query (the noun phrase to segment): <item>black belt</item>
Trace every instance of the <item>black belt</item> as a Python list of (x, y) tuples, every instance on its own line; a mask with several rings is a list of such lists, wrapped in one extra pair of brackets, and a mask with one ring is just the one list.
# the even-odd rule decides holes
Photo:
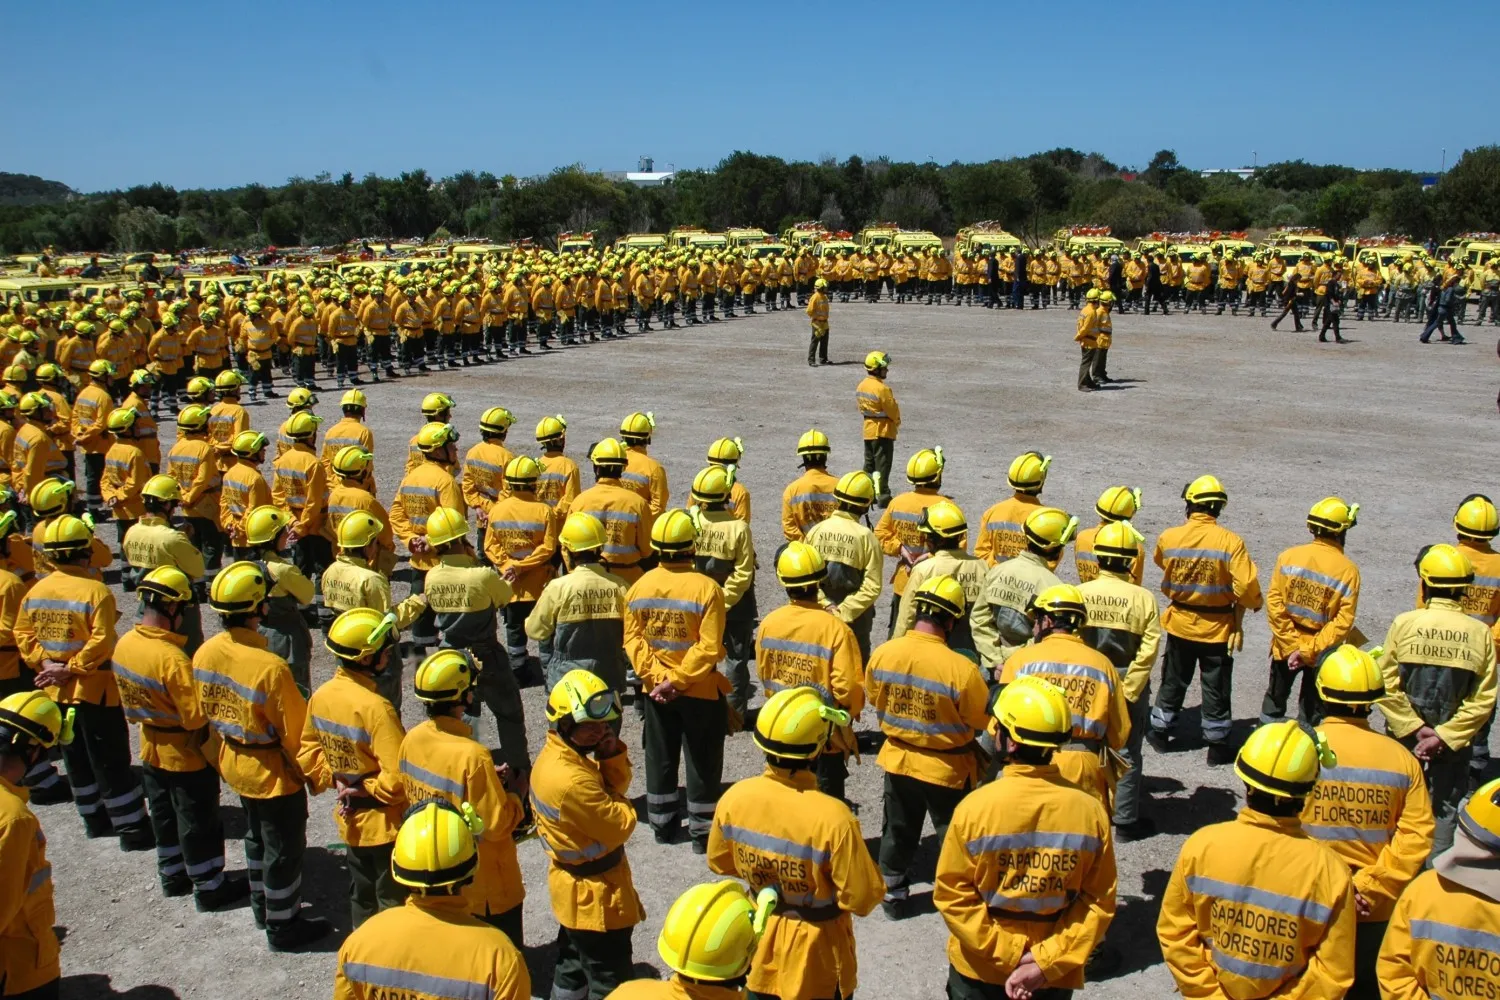
[(1049, 923), (1055, 923), (1060, 917), (1064, 911), (1060, 910), (1050, 914), (1043, 914), (1026, 911), (1018, 911), (1001, 909), (989, 906), (988, 911), (990, 915), (999, 919), (1030, 922)]
[(279, 752), (282, 748), (279, 743), (253, 743), (245, 741), (226, 735), (221, 735), (223, 742), (230, 746), (247, 751), (262, 751)]
[(148, 722), (141, 722), (143, 728), (162, 733), (181, 734), (189, 732), (185, 728), (178, 726), (167, 726), (159, 725)]
[(1173, 607), (1205, 614), (1233, 614), (1237, 608), (1235, 604), (1223, 605), (1202, 605), (1176, 600), (1170, 602)]
[(773, 912), (775, 916), (817, 923), (832, 921), (841, 916), (845, 911), (835, 903), (824, 906), (802, 906), (776, 907)]
[(588, 877), (603, 874), (618, 866), (625, 858), (623, 845), (597, 859), (577, 864), (569, 864), (553, 858), (553, 863), (563, 870), (577, 877)]
[(978, 742), (973, 739), (961, 746), (952, 748), (940, 748), (919, 746), (894, 736), (888, 736), (887, 740), (909, 751), (933, 753), (947, 755), (963, 755), (971, 753)]

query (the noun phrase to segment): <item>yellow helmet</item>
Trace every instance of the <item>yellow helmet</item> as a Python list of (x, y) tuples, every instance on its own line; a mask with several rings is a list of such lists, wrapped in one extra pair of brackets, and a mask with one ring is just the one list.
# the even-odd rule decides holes
[(1023, 745), (1056, 749), (1071, 740), (1072, 714), (1065, 692), (1053, 683), (1041, 677), (1021, 675), (1001, 689), (991, 704), (991, 713), (1012, 740)]
[(176, 479), (169, 475), (163, 474), (157, 474), (148, 479), (142, 489), (142, 496), (164, 501), (178, 501), (181, 496), (181, 487)]
[(514, 457), (504, 468), (504, 477), (507, 484), (514, 489), (525, 490), (533, 489), (541, 474), (541, 468), (538, 462), (529, 456), (522, 455)]
[(325, 638), (325, 647), (338, 658), (357, 662), (377, 654), (399, 637), (395, 612), (382, 613), (370, 608), (353, 608), (340, 613), (329, 626)]
[(211, 396), (215, 388), (214, 381), (202, 376), (196, 376), (188, 381), (184, 391), (186, 398), (193, 401), (200, 401)]
[(569, 514), (559, 533), (559, 542), (566, 551), (575, 552), (592, 551), (602, 549), (607, 540), (603, 525), (595, 515), (584, 512), (574, 512)]
[(620, 436), (628, 444), (649, 443), (656, 424), (653, 412), (635, 412), (626, 417), (620, 425)]
[(440, 799), (430, 799), (410, 809), (401, 825), (393, 848), (391, 864), (392, 875), (398, 883), (417, 889), (429, 889), (464, 885), (472, 880), (477, 866), (476, 833), (483, 831), (483, 823), (466, 802), (461, 810)]
[(797, 446), (797, 454), (802, 456), (817, 455), (827, 456), (831, 452), (831, 447), (828, 437), (822, 432), (816, 429), (810, 429), (800, 436)]
[(945, 465), (945, 460), (941, 446), (929, 449), (923, 449), (913, 454), (907, 463), (906, 474), (908, 481), (913, 485), (936, 485), (940, 483)]
[(548, 695), (546, 714), (549, 722), (555, 723), (568, 717), (578, 723), (614, 721), (620, 717), (620, 703), (618, 695), (602, 678), (588, 670), (574, 669), (565, 673)]
[(49, 517), (66, 509), (72, 499), (76, 487), (72, 481), (49, 477), (36, 484), (30, 491), (28, 501), (36, 517)]
[(800, 541), (794, 541), (787, 544), (778, 555), (776, 561), (776, 575), (783, 586), (789, 588), (802, 588), (821, 583), (827, 576), (826, 562), (820, 552), (811, 545)]
[(1284, 798), (1303, 798), (1311, 792), (1319, 777), (1321, 766), (1335, 766), (1336, 760), (1331, 750), (1310, 736), (1294, 719), (1263, 725), (1254, 731), (1239, 750), (1234, 771), (1247, 785), (1272, 796)]
[(1029, 451), (1013, 459), (1008, 470), (1008, 482), (1015, 491), (1025, 494), (1039, 494), (1043, 489), (1052, 458), (1036, 451)]
[(867, 371), (872, 373), (878, 371), (888, 369), (891, 363), (891, 357), (883, 351), (876, 350), (868, 353), (864, 361), (864, 366)]
[(93, 361), (88, 368), (88, 373), (92, 376), (103, 378), (114, 377), (117, 373), (117, 367), (111, 362), (103, 358)]
[(343, 476), (360, 476), (370, 467), (374, 457), (371, 453), (356, 445), (349, 445), (341, 448), (336, 452), (332, 462), (333, 470)]
[(762, 889), (757, 899), (753, 901), (739, 882), (727, 880), (694, 886), (681, 895), (668, 910), (657, 944), (658, 952), (669, 968), (693, 980), (720, 982), (738, 979), (746, 974), (769, 915), (778, 899), (776, 889), (769, 887)]
[(619, 440), (612, 438), (606, 438), (593, 445), (589, 454), (592, 465), (610, 467), (624, 466), (627, 460), (625, 447)]
[(965, 536), (967, 529), (966, 517), (957, 504), (950, 500), (945, 499), (928, 506), (923, 512), (919, 527), (923, 533), (946, 539), (959, 539)]
[(861, 508), (867, 508), (875, 500), (876, 490), (873, 480), (869, 474), (858, 470), (844, 474), (835, 485), (834, 496), (839, 502)]
[(132, 407), (119, 407), (112, 410), (106, 418), (106, 427), (112, 434), (123, 434), (134, 429), (138, 415), (137, 411)]
[(651, 548), (659, 553), (666, 554), (691, 553), (696, 543), (697, 530), (692, 518), (685, 510), (674, 508), (663, 513), (654, 523), (651, 530)]
[(1115, 521), (1133, 518), (1141, 506), (1141, 491), (1137, 488), (1125, 486), (1112, 486), (1103, 492), (1096, 503), (1096, 512), (1104, 521)]
[(286, 405), (289, 410), (297, 410), (316, 405), (318, 398), (312, 391), (301, 385), (292, 389), (286, 397)]
[(1370, 654), (1347, 642), (1329, 653), (1317, 669), (1316, 686), (1319, 697), (1325, 702), (1336, 704), (1367, 706), (1385, 697), (1384, 678), (1375, 658), (1381, 651), (1378, 647)]
[(426, 395), (420, 403), (420, 412), (431, 419), (440, 414), (446, 413), (452, 410), (456, 404), (454, 399), (444, 393), (436, 392)]
[(0, 748), (19, 749), (29, 744), (35, 744), (49, 749), (60, 744), (66, 745), (72, 742), (74, 709), (64, 710), (41, 690), (33, 690), (12, 694), (0, 701)]
[(918, 587), (913, 599), (915, 605), (919, 611), (925, 606), (951, 615), (956, 618), (964, 616), (966, 609), (966, 597), (961, 584), (951, 576), (939, 575), (923, 581)]
[(425, 454), (432, 454), (440, 451), (451, 443), (457, 442), (459, 438), (459, 432), (450, 424), (433, 422), (429, 422), (419, 429), (416, 438), (418, 449)]
[(453, 649), (439, 649), (426, 657), (414, 672), (414, 689), (416, 697), (424, 703), (439, 704), (459, 701), (464, 693), (475, 683), (478, 667), (472, 655), (467, 650)]
[(69, 515), (62, 515), (47, 523), (43, 533), (43, 547), (46, 552), (62, 556), (67, 556), (90, 548), (94, 535), (92, 528), (80, 518)]
[(1492, 852), (1500, 853), (1500, 779), (1495, 779), (1479, 787), (1460, 807), (1458, 815), (1458, 826), (1470, 837)]
[(217, 374), (214, 380), (214, 388), (222, 392), (236, 391), (248, 381), (234, 369), (226, 369)]
[(1306, 519), (1307, 527), (1315, 533), (1320, 532), (1342, 534), (1357, 523), (1358, 503), (1351, 505), (1338, 497), (1328, 497), (1314, 504)]
[(346, 391), (341, 398), (340, 403), (341, 408), (354, 408), (365, 409), (368, 405), (367, 395), (361, 390), (356, 388)]
[(515, 421), (514, 415), (506, 407), (496, 406), (487, 409), (482, 413), (479, 422), (480, 431), (495, 434), (505, 434)]
[(1083, 597), (1075, 585), (1060, 583), (1045, 588), (1035, 595), (1029, 603), (1028, 609), (1033, 615), (1043, 613), (1055, 617), (1064, 617), (1081, 619), (1086, 616), (1087, 610)]
[(1436, 544), (1426, 548), (1421, 552), (1417, 564), (1418, 573), (1422, 582), (1430, 587), (1450, 589), (1467, 586), (1473, 582), (1475, 573), (1472, 563), (1464, 553), (1455, 547), (1447, 544)]
[(755, 725), (754, 742), (765, 753), (790, 759), (807, 760), (821, 755), (834, 726), (849, 725), (849, 713), (825, 704), (820, 694), (813, 687), (794, 687), (775, 692), (760, 709)]
[(1052, 551), (1060, 549), (1070, 541), (1077, 532), (1078, 520), (1059, 508), (1041, 507), (1031, 512), (1026, 518), (1023, 524), (1023, 533), (1030, 543), (1045, 551)]
[(349, 513), (340, 521), (337, 531), (337, 539), (340, 549), (347, 551), (361, 550), (379, 538), (385, 527), (384, 523), (367, 511), (357, 510)]
[(536, 427), (535, 436), (538, 443), (545, 444), (561, 439), (565, 436), (567, 427), (565, 419), (562, 415), (543, 417)]
[(207, 427), (210, 414), (210, 407), (194, 404), (185, 407), (179, 411), (177, 418), (177, 425), (180, 430), (187, 432), (201, 431)]
[(265, 602), (270, 583), (261, 564), (249, 561), (241, 561), (230, 564), (218, 572), (210, 586), (209, 601), (211, 607), (222, 614), (240, 613), (254, 610)]
[(168, 602), (181, 603), (192, 601), (194, 597), (191, 581), (184, 572), (175, 566), (163, 565), (153, 569), (142, 577), (136, 588), (138, 594), (153, 595)]
[(438, 507), (429, 514), (425, 526), (426, 538), (431, 545), (444, 545), (467, 536), (468, 526), (466, 518), (462, 511), (446, 507)]
[(1093, 550), (1096, 558), (1109, 558), (1132, 561), (1140, 556), (1143, 537), (1128, 519), (1109, 522), (1099, 528), (1094, 537)]
[(264, 434), (251, 430), (245, 430), (236, 435), (231, 444), (231, 450), (236, 456), (244, 458), (251, 458), (263, 451), (269, 445), (269, 440)]
[(243, 524), (246, 540), (249, 545), (255, 546), (269, 544), (284, 530), (288, 528), (291, 522), (290, 516), (279, 508), (271, 505), (263, 505), (253, 509), (245, 516)]
[(714, 441), (709, 447), (707, 454), (707, 462), (723, 465), (737, 464), (742, 459), (744, 447), (742, 438), (721, 438)]
[(1215, 503), (1222, 504), (1227, 502), (1227, 493), (1218, 479), (1212, 475), (1203, 475), (1186, 485), (1182, 493), (1182, 498), (1191, 504), (1208, 504)]
[(1480, 540), (1494, 539), (1500, 532), (1500, 517), (1493, 502), (1484, 494), (1472, 494), (1465, 498), (1454, 515), (1453, 524), (1458, 534), (1462, 537)]
[(295, 413), (285, 422), (284, 429), (288, 437), (296, 441), (307, 441), (316, 435), (317, 429), (322, 419), (313, 413), (303, 410)]
[(722, 503), (729, 497), (734, 478), (724, 467), (717, 465), (710, 465), (701, 470), (693, 479), (690, 494), (692, 500), (705, 504)]
[(53, 405), (51, 400), (45, 393), (33, 391), (23, 394), (17, 405), (17, 409), (22, 415), (29, 416), (51, 409)]

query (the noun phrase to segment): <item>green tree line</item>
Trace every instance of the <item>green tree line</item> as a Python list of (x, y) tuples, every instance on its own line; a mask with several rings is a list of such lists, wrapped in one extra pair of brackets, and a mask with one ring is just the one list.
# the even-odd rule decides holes
[(797, 221), (815, 219), (838, 231), (882, 220), (948, 235), (971, 221), (997, 219), (1018, 234), (1039, 238), (1068, 222), (1108, 225), (1124, 239), (1157, 230), (1240, 229), (1278, 225), (1318, 225), (1338, 237), (1400, 231), (1421, 240), (1473, 229), (1500, 230), (1500, 145), (1468, 150), (1433, 189), (1423, 191), (1416, 173), (1291, 162), (1269, 164), (1247, 181), (1229, 173), (1205, 177), (1179, 163), (1173, 150), (1159, 151), (1144, 171), (1127, 171), (1097, 154), (1062, 148), (1021, 158), (944, 165), (860, 159), (796, 162), (738, 151), (711, 169), (682, 171), (661, 187), (640, 188), (572, 165), (532, 179), (468, 171), (438, 180), (418, 169), (392, 177), (297, 177), (278, 187), (253, 185), (223, 190), (179, 190), (160, 184), (79, 196), (54, 182), (10, 174), (12, 198), (0, 198), (0, 252), (17, 253), (52, 245), (68, 250), (165, 251), (203, 247), (334, 245), (360, 237), (399, 238), (454, 234), (509, 240), (529, 236), (549, 241), (560, 229), (593, 230), (602, 238), (687, 224), (718, 230), (739, 224), (777, 231)]

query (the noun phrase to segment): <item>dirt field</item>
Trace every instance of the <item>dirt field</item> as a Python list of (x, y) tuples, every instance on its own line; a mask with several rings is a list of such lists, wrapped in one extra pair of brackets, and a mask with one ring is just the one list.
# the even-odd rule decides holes
[[(1088, 395), (1077, 393), (1073, 313), (834, 303), (831, 368), (809, 369), (804, 362), (808, 322), (798, 311), (649, 335), (482, 368), (369, 387), (383, 500), (393, 492), (422, 394), (439, 388), (456, 396), (464, 448), (477, 439), (477, 418), (486, 405), (505, 404), (520, 417), (511, 444), (527, 449), (536, 419), (559, 411), (567, 416), (575, 459), (634, 409), (654, 411), (659, 427), (652, 453), (664, 461), (678, 502), (714, 437), (741, 435), (748, 446), (741, 476), (755, 498), (754, 530), (762, 565), (757, 594), (762, 614), (784, 602), (769, 561), (780, 540), (779, 493), (797, 473), (794, 446), (800, 432), (815, 425), (833, 438), (832, 472), (857, 468), (863, 456), (853, 393), (865, 352), (880, 347), (894, 355), (891, 383), (903, 409), (896, 474), (914, 449), (941, 443), (949, 460), (945, 488), (974, 520), (1006, 491), (1005, 469), (1013, 455), (1033, 447), (1055, 456), (1044, 498), (1093, 523), (1092, 504), (1104, 486), (1127, 482), (1143, 489), (1145, 506), (1136, 523), (1151, 538), (1181, 518), (1179, 491), (1194, 475), (1215, 472), (1231, 493), (1224, 523), (1244, 535), (1265, 584), (1277, 551), (1307, 539), (1302, 519), (1311, 503), (1332, 492), (1363, 504), (1348, 550), (1365, 572), (1359, 624), (1373, 639), (1413, 600), (1413, 556), (1422, 544), (1450, 539), (1449, 517), (1463, 495), (1497, 491), (1494, 334), (1466, 328), (1471, 347), (1418, 346), (1414, 325), (1347, 324), (1350, 346), (1318, 345), (1313, 334), (1271, 333), (1262, 319), (1118, 316), (1110, 368), (1120, 387)], [(57, 891), (58, 922), (66, 927), (64, 998), (308, 998), (329, 996), (339, 935), (313, 955), (270, 955), (247, 910), (200, 916), (189, 899), (162, 899), (150, 854), (121, 855), (113, 841), (87, 841), (71, 805), (42, 807)], [(1124, 952), (1124, 968), (1086, 991), (1099, 998), (1162, 996), (1172, 988), (1153, 934), (1158, 901), (1184, 836), (1205, 824), (1233, 816), (1238, 786), (1228, 769), (1207, 770), (1200, 749), (1160, 756), (1147, 749), (1148, 812), (1163, 828), (1155, 839), (1119, 847), (1119, 911), (1108, 938)], [(877, 912), (857, 923), (861, 997), (941, 997), (946, 970), (944, 924), (931, 908), (925, 883), (914, 888), (922, 913), (896, 927)], [(628, 850), (649, 918), (636, 930), (635, 951), (641, 975), (658, 974), (655, 936), (671, 899), (708, 874), (686, 844), (658, 847), (647, 832), (643, 822)], [(313, 802), (304, 890), (307, 903), (347, 928), (345, 885), (329, 795)], [(544, 853), (534, 841), (519, 852), (528, 888), (526, 934), (535, 994), (547, 996), (555, 930), (546, 895)], [(1258, 714), (1268, 654), (1264, 618), (1251, 616), (1234, 694), (1239, 737)], [(852, 770), (849, 787), (872, 845), (880, 833), (880, 771), (868, 757)], [(745, 734), (727, 749), (726, 781), (758, 773), (761, 759)], [(539, 688), (525, 692), (533, 748), (545, 729)], [(252, 410), (254, 426), (271, 434), (286, 412), (279, 401)], [(644, 793), (637, 724), (626, 723), (639, 796)], [(239, 805), (225, 795), (232, 837), (243, 829)], [(331, 673), (329, 658), (319, 647), (314, 682)], [(337, 420), (337, 394), (328, 390), (319, 409)], [(921, 864), (930, 873), (937, 845), (930, 835)], [(237, 839), (229, 845), (232, 870), (244, 864)], [(419, 703), (406, 698), (406, 722), (419, 721)], [(1195, 733), (1198, 713), (1191, 711), (1182, 732)], [(1150, 566), (1145, 584), (1154, 589), (1160, 574)], [(875, 630), (884, 635), (885, 600)], [(1070, 553), (1061, 572), (1074, 579)], [(489, 718), (481, 738), (495, 739)]]

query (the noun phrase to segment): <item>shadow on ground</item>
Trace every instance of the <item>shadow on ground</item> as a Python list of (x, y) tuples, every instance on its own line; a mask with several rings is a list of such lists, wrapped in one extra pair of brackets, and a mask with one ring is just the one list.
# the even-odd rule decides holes
[(167, 987), (158, 985), (145, 985), (132, 988), (124, 992), (117, 991), (112, 987), (110, 977), (102, 974), (84, 974), (63, 977), (60, 986), (59, 1000), (137, 1000), (179, 1000), (179, 993)]

